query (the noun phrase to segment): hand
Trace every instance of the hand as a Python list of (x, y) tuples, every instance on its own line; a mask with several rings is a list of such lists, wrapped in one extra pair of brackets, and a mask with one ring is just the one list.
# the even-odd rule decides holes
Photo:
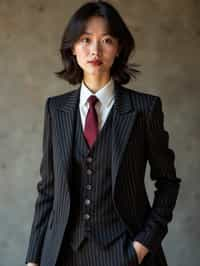
[(27, 266), (39, 266), (39, 264), (33, 263), (28, 263)]
[(145, 246), (139, 242), (137, 241), (133, 241), (133, 245), (137, 255), (138, 261), (138, 262), (140, 265), (143, 259), (147, 254), (149, 251), (149, 249)]

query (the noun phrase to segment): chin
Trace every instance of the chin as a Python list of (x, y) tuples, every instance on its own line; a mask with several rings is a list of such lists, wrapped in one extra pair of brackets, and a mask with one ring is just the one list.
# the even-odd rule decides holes
[(106, 73), (107, 71), (98, 70), (95, 70), (91, 71), (85, 71), (87, 74), (95, 76), (98, 76)]

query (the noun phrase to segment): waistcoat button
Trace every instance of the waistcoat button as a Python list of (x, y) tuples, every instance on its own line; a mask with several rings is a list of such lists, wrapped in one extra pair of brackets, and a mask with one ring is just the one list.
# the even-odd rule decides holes
[(87, 169), (87, 174), (90, 175), (92, 174), (92, 170), (91, 169)]
[(86, 185), (87, 190), (91, 190), (92, 188), (93, 187), (89, 184)]
[(88, 214), (84, 214), (84, 218), (85, 220), (89, 220), (90, 219), (90, 215)]
[(85, 200), (85, 205), (90, 205), (91, 201), (88, 199)]
[(92, 157), (88, 157), (87, 160), (87, 162), (90, 162), (88, 163), (92, 162), (93, 158), (92, 160)]

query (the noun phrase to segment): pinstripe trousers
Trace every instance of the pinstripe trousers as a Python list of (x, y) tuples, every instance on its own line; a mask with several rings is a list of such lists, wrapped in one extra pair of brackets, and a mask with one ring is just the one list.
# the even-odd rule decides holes
[[(139, 265), (137, 260), (137, 255), (133, 246), (132, 242), (127, 233), (123, 233), (123, 234), (111, 244), (107, 247), (103, 247), (99, 245), (95, 240), (86, 238), (81, 245), (77, 251), (73, 251), (71, 247), (67, 243), (67, 239), (62, 246), (58, 260), (55, 266), (135, 266)], [(145, 264), (140, 264), (141, 266)]]

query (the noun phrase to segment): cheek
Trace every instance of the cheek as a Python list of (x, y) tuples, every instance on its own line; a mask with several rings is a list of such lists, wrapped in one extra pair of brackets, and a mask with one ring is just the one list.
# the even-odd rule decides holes
[(81, 49), (81, 47), (78, 51), (77, 49), (77, 59), (78, 57), (80, 61), (81, 59), (81, 61), (86, 59), (87, 57), (88, 52), (87, 51), (86, 49)]
[(104, 57), (106, 61), (110, 64), (112, 64), (114, 62), (116, 55), (116, 51), (110, 50), (105, 54), (105, 57)]
[(114, 59), (117, 53), (117, 49), (112, 47), (107, 47), (104, 52), (104, 53), (106, 56), (107, 57), (112, 59), (113, 58)]

